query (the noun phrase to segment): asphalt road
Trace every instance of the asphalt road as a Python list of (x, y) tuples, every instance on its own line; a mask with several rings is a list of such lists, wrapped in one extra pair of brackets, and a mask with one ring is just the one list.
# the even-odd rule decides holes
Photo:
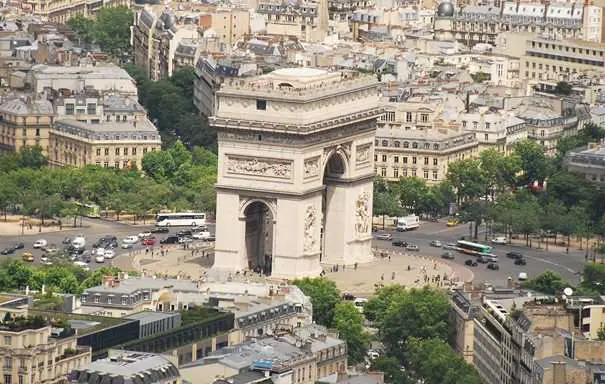
[[(98, 241), (101, 237), (109, 235), (116, 236), (119, 241), (126, 236), (133, 235), (151, 230), (154, 226), (153, 223), (146, 225), (132, 225), (124, 223), (119, 223), (97, 219), (91, 219), (83, 218), (82, 223), (82, 227), (55, 232), (39, 233), (34, 234), (30, 231), (23, 236), (4, 236), (0, 235), (0, 251), (16, 243), (23, 242), (26, 248), (15, 251), (12, 255), (0, 255), (0, 262), (12, 258), (21, 259), (23, 252), (31, 252), (34, 257), (34, 264), (39, 264), (43, 251), (40, 249), (34, 249), (33, 244), (36, 240), (43, 239), (47, 241), (49, 245), (54, 244), (58, 249), (62, 249), (64, 245), (62, 243), (65, 237), (84, 236), (86, 241), (85, 250), (91, 250), (94, 243)], [(158, 241), (187, 227), (169, 228), (170, 233), (162, 233), (154, 234)], [(100, 267), (111, 265), (111, 261), (106, 259), (105, 263), (95, 263), (93, 259), (88, 265), (93, 270)], [(128, 250), (117, 248), (115, 250), (117, 255), (124, 254), (128, 254)], [(209, 231), (214, 234), (214, 224), (208, 224)], [(134, 246), (134, 249), (141, 249), (145, 247), (139, 243)]]
[[(538, 249), (512, 245), (493, 245), (494, 253), (499, 256), (499, 270), (495, 271), (486, 269), (487, 264), (479, 263), (477, 267), (469, 267), (475, 273), (475, 281), (488, 281), (497, 286), (505, 286), (509, 276), (516, 280), (520, 271), (524, 272), (531, 278), (549, 269), (559, 273), (571, 282), (577, 283), (579, 278), (577, 272), (582, 270), (585, 260), (585, 252), (570, 248), (570, 253), (560, 252), (547, 252), (543, 249)], [(419, 246), (420, 250), (417, 254), (429, 256), (438, 257), (446, 251), (441, 248), (432, 247), (428, 244), (433, 240), (439, 240), (443, 243), (455, 243), (462, 236), (469, 237), (469, 226), (464, 224), (451, 228), (446, 227), (446, 222), (422, 222), (421, 227), (417, 230), (406, 232), (388, 231), (393, 234), (393, 239), (400, 239)], [(513, 260), (506, 257), (505, 254), (511, 251), (517, 251), (524, 255), (528, 265), (522, 266), (514, 265)], [(465, 260), (476, 258), (465, 254), (454, 252), (455, 258), (454, 263), (464, 265)], [(374, 240), (374, 246), (380, 248), (387, 248), (402, 249), (391, 245), (391, 241)], [(485, 231), (480, 231), (478, 242), (485, 243)]]
[[(489, 281), (496, 285), (505, 285), (508, 277), (516, 278), (520, 272), (526, 272), (529, 278), (535, 276), (548, 269), (558, 272), (572, 282), (578, 282), (579, 276), (576, 272), (581, 271), (585, 260), (583, 251), (571, 250), (569, 254), (562, 252), (552, 252), (524, 247), (507, 245), (498, 245), (493, 247), (499, 258), (500, 269), (496, 271), (488, 270), (485, 263), (472, 268), (475, 275), (475, 281)], [(95, 219), (83, 219), (83, 227), (59, 232), (27, 234), (23, 236), (0, 236), (0, 250), (5, 248), (17, 242), (22, 242), (26, 245), (24, 250), (19, 250), (8, 256), (0, 255), (0, 262), (9, 258), (20, 258), (23, 252), (28, 251), (34, 255), (35, 263), (39, 263), (42, 251), (31, 247), (37, 239), (45, 239), (50, 244), (56, 244), (60, 249), (63, 239), (67, 236), (83, 235), (86, 239), (86, 249), (91, 249), (92, 244), (105, 235), (113, 235), (120, 239), (129, 235), (134, 235), (152, 229), (154, 225), (138, 226)], [(439, 240), (444, 243), (453, 243), (462, 236), (469, 236), (469, 225), (462, 225), (452, 228), (446, 227), (445, 222), (423, 222), (419, 229), (408, 232), (389, 231), (393, 234), (393, 239), (401, 239), (420, 247), (418, 254), (439, 258), (445, 250), (429, 246), (430, 241)], [(521, 252), (525, 257), (527, 262), (526, 266), (517, 266), (513, 264), (513, 260), (505, 257), (506, 252), (513, 251)], [(401, 249), (391, 245), (391, 241), (374, 240), (374, 247)], [(463, 265), (464, 261), (473, 257), (456, 253), (454, 262)], [(90, 265), (91, 270), (107, 264), (98, 264), (93, 261)], [(480, 231), (479, 242), (484, 242), (484, 232)], [(169, 234), (155, 234), (158, 239), (163, 238)], [(170, 233), (176, 232), (183, 228), (171, 228)], [(127, 250), (118, 249), (116, 253), (127, 253)], [(211, 224), (209, 230), (214, 233), (214, 229)], [(144, 247), (138, 243), (137, 247)]]

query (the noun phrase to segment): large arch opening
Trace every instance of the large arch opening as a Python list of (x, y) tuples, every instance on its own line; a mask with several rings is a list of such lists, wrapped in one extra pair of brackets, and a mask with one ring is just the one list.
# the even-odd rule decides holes
[(272, 269), (273, 248), (274, 226), (274, 218), (270, 209), (264, 202), (258, 201), (254, 201), (247, 206), (244, 211), (245, 221), (245, 248), (247, 265), (249, 270), (266, 275), (271, 275)]
[(325, 166), (323, 177), (322, 214), (321, 236), (320, 243), (321, 247), (320, 262), (332, 262), (343, 255), (335, 254), (341, 250), (341, 247), (336, 247), (331, 244), (337, 244), (339, 238), (343, 236), (344, 203), (343, 197), (339, 192), (338, 184), (341, 179), (344, 178), (346, 170), (346, 161), (341, 153), (336, 152), (330, 156)]

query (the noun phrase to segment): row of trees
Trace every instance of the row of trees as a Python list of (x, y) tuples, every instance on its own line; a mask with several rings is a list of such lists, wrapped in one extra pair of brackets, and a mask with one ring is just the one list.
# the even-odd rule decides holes
[(104, 168), (92, 165), (82, 168), (52, 168), (45, 165), (46, 161), (39, 148), (27, 148), (14, 155), (5, 155), (0, 157), (0, 177), (3, 181), (0, 185), (0, 208), (3, 212), (12, 211), (39, 217), (43, 223), (45, 219), (56, 217), (73, 217), (75, 222), (77, 216), (81, 216), (81, 203), (93, 203), (99, 205), (104, 212), (111, 211), (118, 216), (126, 211), (136, 218), (154, 214), (164, 209), (177, 210), (197, 210), (207, 212), (213, 212), (215, 208), (214, 184), (216, 180), (217, 156), (211, 152), (196, 146), (191, 152), (178, 140), (169, 150), (147, 153), (143, 160), (143, 170)]
[[(596, 296), (605, 294), (605, 264), (597, 264), (592, 263), (584, 265), (584, 269), (582, 274), (583, 278), (579, 285), (576, 286), (575, 294), (582, 296)], [(530, 289), (550, 295), (560, 295), (564, 288), (575, 285), (566, 280), (558, 273), (551, 271), (546, 271), (534, 278), (527, 281), (523, 284), (524, 288)]]
[(429, 384), (480, 383), (479, 377), (475, 370), (456, 354), (448, 343), (452, 338), (453, 327), (450, 321), (450, 304), (447, 296), (439, 291), (428, 288), (407, 290), (404, 286), (394, 285), (379, 289), (375, 296), (366, 303), (363, 316), (349, 301), (343, 301), (338, 290), (333, 282), (324, 278), (306, 279), (292, 281), (311, 299), (313, 305), (314, 321), (327, 327), (338, 329), (341, 338), (347, 341), (349, 364), (363, 363), (372, 338), (364, 329), (364, 320), (371, 321), (378, 330), (376, 341), (382, 342), (386, 349), (386, 354), (373, 361), (371, 368), (385, 373), (385, 378), (388, 383), (402, 384), (423, 382)]

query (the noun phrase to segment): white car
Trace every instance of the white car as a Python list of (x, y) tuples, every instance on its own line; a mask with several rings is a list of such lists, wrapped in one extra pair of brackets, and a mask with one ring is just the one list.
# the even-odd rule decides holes
[(43, 248), (47, 246), (48, 244), (48, 242), (44, 239), (40, 239), (36, 241), (35, 241), (33, 245), (33, 248)]
[(96, 255), (99, 256), (104, 256), (105, 254), (105, 249), (103, 248), (97, 248), (95, 252)]
[(108, 249), (104, 251), (104, 257), (108, 259), (113, 259), (111, 258), (115, 257), (115, 251)]
[(152, 233), (149, 231), (145, 231), (147, 232), (142, 232), (138, 234), (138, 238), (140, 239), (144, 239), (152, 236)]
[(130, 243), (126, 243), (122, 242), (121, 247), (123, 249), (129, 249), (133, 248), (134, 244)]
[(95, 257), (95, 261), (98, 263), (104, 263), (105, 259), (103, 255), (98, 255)]
[(181, 244), (191, 243), (193, 240), (191, 238), (187, 237), (182, 237), (178, 238), (178, 243)]
[(131, 244), (135, 244), (139, 242), (139, 237), (135, 235), (131, 236), (129, 236), (125, 237), (122, 241), (122, 243)]
[(45, 262), (49, 261), (49, 260), (48, 256), (44, 255), (42, 257), (41, 255), (40, 261), (44, 263)]
[(524, 281), (528, 279), (528, 277), (527, 273), (523, 272), (520, 272), (518, 275), (518, 280), (520, 281)]
[(78, 266), (85, 270), (85, 271), (89, 271), (90, 269), (86, 262), (80, 261), (75, 261), (73, 264), (73, 265)]
[(211, 233), (208, 231), (200, 231), (202, 232), (197, 232), (192, 234), (191, 237), (194, 239), (198, 240), (202, 240), (207, 239), (211, 237)]
[(502, 245), (506, 245), (507, 243), (506, 237), (502, 236), (499, 236), (492, 239), (491, 238), (491, 243), (494, 244)]

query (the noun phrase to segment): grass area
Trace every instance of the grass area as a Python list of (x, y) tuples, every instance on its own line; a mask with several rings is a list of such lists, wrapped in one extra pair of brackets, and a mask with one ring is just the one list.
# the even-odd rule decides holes
[(91, 315), (77, 314), (53, 311), (46, 311), (33, 309), (29, 311), (31, 315), (38, 315), (58, 321), (59, 320), (76, 320), (85, 321), (96, 322), (100, 323), (85, 329), (78, 329), (78, 336), (86, 335), (97, 331), (101, 329), (112, 327), (132, 320), (128, 319), (108, 317)]

